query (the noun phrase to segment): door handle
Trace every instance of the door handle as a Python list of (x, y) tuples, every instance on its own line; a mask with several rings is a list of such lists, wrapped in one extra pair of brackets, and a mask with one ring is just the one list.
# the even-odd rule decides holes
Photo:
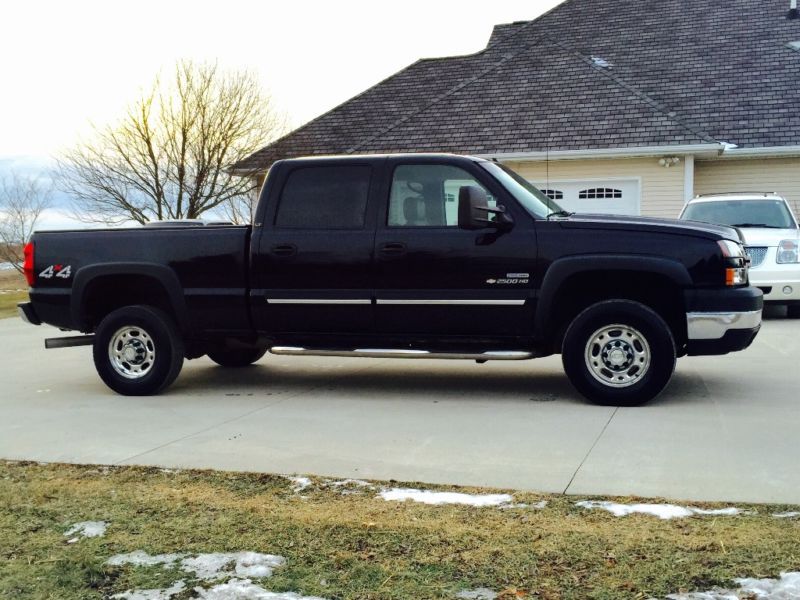
[(387, 243), (380, 247), (380, 252), (385, 255), (400, 255), (406, 253), (406, 244), (398, 242), (394, 242), (392, 243)]
[(271, 248), (271, 253), (278, 256), (294, 256), (297, 252), (297, 247), (292, 244), (279, 244), (281, 245), (276, 245)]

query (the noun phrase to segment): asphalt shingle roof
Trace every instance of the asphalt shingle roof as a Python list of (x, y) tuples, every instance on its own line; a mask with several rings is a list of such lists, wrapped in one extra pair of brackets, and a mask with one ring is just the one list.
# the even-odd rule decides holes
[[(800, 145), (800, 52), (786, 47), (789, 42), (800, 41), (800, 20), (786, 20), (789, 0), (568, 0), (536, 20), (496, 26), (486, 49), (474, 55), (419, 61), (259, 151), (235, 166), (241, 169), (264, 169), (276, 159), (301, 155), (350, 153), (440, 151), (479, 154), (711, 143), (722, 141), (745, 147)], [(610, 68), (598, 65), (597, 57), (611, 64)]]

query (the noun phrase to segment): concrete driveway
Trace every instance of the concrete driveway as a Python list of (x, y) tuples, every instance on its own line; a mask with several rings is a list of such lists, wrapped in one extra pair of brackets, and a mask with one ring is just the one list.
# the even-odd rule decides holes
[(744, 352), (722, 357), (683, 358), (667, 391), (647, 407), (615, 409), (588, 405), (572, 390), (561, 370), (560, 357), (514, 363), (477, 364), (466, 361), (423, 361), (266, 356), (256, 367), (228, 371), (204, 359), (188, 362), (176, 383), (161, 397), (131, 398), (114, 395), (95, 375), (89, 347), (44, 351), (42, 339), (60, 334), (50, 327), (31, 327), (14, 318), (0, 321), (2, 379), (0, 399), (0, 458), (44, 461), (149, 465), (325, 475), (488, 486), (574, 494), (663, 496), (675, 499), (800, 503), (800, 321), (768, 319), (753, 346)]

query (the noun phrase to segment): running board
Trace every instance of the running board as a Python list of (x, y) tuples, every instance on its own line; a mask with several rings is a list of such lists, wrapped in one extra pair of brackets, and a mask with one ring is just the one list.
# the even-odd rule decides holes
[(278, 355), (288, 355), (348, 357), (391, 358), (422, 359), (461, 359), (481, 361), (496, 360), (524, 360), (534, 358), (534, 353), (526, 351), (490, 351), (481, 353), (441, 352), (432, 352), (424, 350), (400, 349), (359, 349), (349, 350), (311, 349), (300, 347), (276, 346), (269, 349), (270, 353)]
[(93, 345), (94, 335), (83, 335), (79, 336), (72, 336), (57, 338), (45, 338), (45, 349), (52, 349), (91, 345)]

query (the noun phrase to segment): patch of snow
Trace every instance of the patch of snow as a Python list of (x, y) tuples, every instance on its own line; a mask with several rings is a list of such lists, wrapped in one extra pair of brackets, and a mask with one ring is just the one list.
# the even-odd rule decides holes
[(465, 590), (458, 593), (455, 597), (464, 600), (495, 600), (498, 596), (498, 594), (487, 588), (477, 588), (473, 590)]
[(790, 518), (800, 517), (800, 511), (788, 511), (781, 513), (775, 513), (771, 515), (775, 518), (779, 518), (783, 519)]
[(2, 271), (11, 270), (16, 268), (14, 264), (9, 262), (4, 262), (0, 263), (0, 271)]
[[(181, 561), (181, 569), (186, 572), (193, 572), (197, 578), (204, 580), (213, 580), (228, 576), (239, 575), (237, 576), (262, 578), (271, 576), (274, 569), (285, 564), (285, 558), (279, 556), (252, 552), (241, 552), (237, 553), (214, 553), (200, 554), (194, 557), (186, 558)], [(233, 564), (233, 570), (228, 569)]]
[(407, 488), (394, 488), (387, 490), (381, 491), (379, 496), (388, 501), (401, 501), (410, 500), (432, 505), (451, 504), (463, 504), (478, 507), (497, 506), (508, 505), (514, 499), (508, 494), (490, 494), (476, 495), (452, 492), (439, 492)]
[(578, 501), (575, 505), (587, 509), (603, 509), (618, 517), (626, 516), (637, 513), (655, 516), (661, 519), (667, 520), (675, 518), (684, 518), (696, 515), (707, 515), (732, 516), (743, 514), (743, 510), (733, 507), (718, 509), (703, 509), (691, 507), (685, 507), (668, 504), (621, 504), (608, 501)]
[(237, 579), (233, 579), (228, 582), (216, 585), (209, 589), (195, 588), (195, 592), (198, 592), (197, 600), (325, 600), (318, 597), (302, 596), (293, 592), (284, 592), (280, 593), (272, 592), (266, 590), (260, 586), (254, 584), (248, 579), (241, 580)]
[(349, 486), (362, 487), (370, 489), (374, 488), (374, 486), (368, 482), (363, 480), (356, 479), (352, 479), (348, 478), (343, 480), (331, 481), (326, 482), (326, 484), (335, 487), (342, 487)]
[(298, 493), (312, 485), (311, 479), (307, 477), (291, 476), (286, 478), (293, 484), (293, 492)]
[(716, 589), (705, 592), (695, 592), (667, 595), (667, 600), (738, 600), (743, 597), (753, 597), (758, 600), (790, 600), (800, 598), (800, 572), (785, 572), (780, 574), (780, 579), (769, 579), (741, 578), (734, 581), (741, 587), (737, 590)]
[(186, 586), (184, 580), (179, 580), (168, 588), (162, 589), (130, 590), (125, 592), (112, 595), (111, 598), (115, 600), (168, 600), (184, 590)]
[(140, 550), (129, 553), (116, 555), (107, 560), (106, 564), (114, 566), (130, 565), (137, 566), (153, 566), (161, 564), (167, 567), (171, 567), (185, 556), (184, 554), (168, 554), (152, 555)]
[(68, 543), (75, 543), (81, 538), (86, 538), (101, 537), (105, 534), (107, 527), (107, 523), (102, 521), (86, 521), (73, 524), (64, 534), (65, 537), (76, 536), (68, 540)]

